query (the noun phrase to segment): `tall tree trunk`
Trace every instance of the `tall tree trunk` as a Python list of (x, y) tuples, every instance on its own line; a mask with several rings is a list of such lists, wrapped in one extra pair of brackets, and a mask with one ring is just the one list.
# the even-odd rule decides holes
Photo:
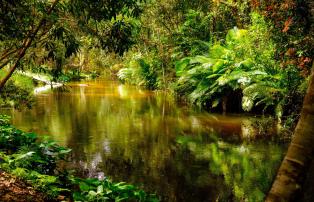
[[(304, 100), (300, 118), (296, 127), (292, 141), (289, 147), (286, 155), (280, 167), (275, 180), (269, 193), (265, 201), (268, 202), (280, 202), (297, 201), (296, 197), (300, 197), (300, 192), (304, 190), (302, 187), (305, 181), (306, 175), (310, 172), (310, 167), (313, 162), (314, 148), (314, 61), (312, 67), (309, 85)], [(310, 29), (310, 35), (313, 35), (314, 25), (313, 26), (314, 18), (314, 1), (308, 1), (308, 5), (310, 9), (311, 19), (312, 24)]]
[(266, 199), (267, 202), (286, 202), (296, 200), (296, 196), (300, 193), (306, 175), (312, 160), (313, 160), (314, 148), (314, 64), (313, 62), (312, 72), (309, 85), (304, 101), (300, 119), (295, 130), (293, 139), (288, 149), (288, 151), (280, 167), (276, 178), (268, 195)]
[[(40, 21), (39, 23), (32, 33), (24, 40), (22, 48), (19, 50), (16, 61), (10, 69), (8, 73), (0, 82), (0, 94), (4, 86), (9, 79), (12, 75), (19, 65), (21, 60), (24, 56), (27, 50), (31, 45), (37, 34), (41, 28), (44, 24), (46, 19), (45, 15)], [(47, 12), (47, 15), (50, 15), (55, 7), (58, 3), (61, 0), (55, 0)]]
[[(269, 193), (265, 201), (268, 202), (282, 202), (295, 201), (299, 200), (295, 197), (300, 197), (300, 192), (304, 190), (303, 186), (308, 172), (313, 172), (309, 169), (313, 163), (314, 153), (314, 61), (312, 67), (309, 85), (307, 91), (306, 95), (304, 99), (301, 115), (296, 128), (294, 132), (294, 136), (291, 143), (289, 147), (286, 155), (280, 167), (275, 180)], [(307, 2), (311, 13), (310, 20), (311, 24), (310, 33), (311, 37), (313, 37), (314, 25), (314, 1), (310, 0)]]

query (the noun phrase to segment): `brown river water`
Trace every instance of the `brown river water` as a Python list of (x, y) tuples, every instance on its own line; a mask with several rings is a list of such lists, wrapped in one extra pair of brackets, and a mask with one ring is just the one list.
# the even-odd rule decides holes
[(73, 150), (70, 164), (87, 177), (110, 178), (116, 181), (122, 181), (134, 184), (151, 193), (156, 193), (162, 201), (174, 202), (231, 201), (262, 201), (269, 188), (285, 150), (285, 146), (277, 137), (279, 127), (273, 119), (265, 117), (261, 118), (250, 116), (213, 114), (195, 109), (179, 103), (168, 93), (142, 90), (132, 86), (123, 85), (114, 81), (91, 81), (83, 84), (77, 83), (70, 84), (66, 91), (55, 90), (41, 93), (36, 95), (36, 103), (32, 109), (25, 109), (21, 111), (12, 109), (0, 109), (12, 117), (12, 121), (15, 126), (23, 130), (36, 132), (42, 136), (46, 136)]

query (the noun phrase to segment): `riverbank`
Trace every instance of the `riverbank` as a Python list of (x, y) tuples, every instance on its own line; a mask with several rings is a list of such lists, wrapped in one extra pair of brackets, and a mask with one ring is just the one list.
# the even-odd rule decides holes
[(18, 73), (24, 76), (31, 78), (37, 82), (40, 82), (44, 84), (43, 86), (38, 86), (34, 88), (33, 93), (36, 94), (47, 91), (47, 90), (55, 88), (60, 88), (58, 87), (64, 86), (64, 83), (58, 82), (54, 82), (52, 81), (52, 77), (47, 75), (43, 75), (36, 73), (34, 73), (26, 71), (19, 71)]
[(5, 202), (43, 202), (47, 201), (47, 197), (44, 194), (37, 191), (30, 185), (23, 181), (7, 173), (0, 170), (0, 201)]
[[(76, 177), (73, 170), (64, 169), (59, 166), (62, 161), (66, 163), (67, 156), (72, 150), (61, 146), (52, 141), (44, 140), (39, 141), (36, 134), (24, 132), (15, 128), (9, 124), (10, 119), (6, 116), (0, 115), (0, 166), (1, 170), (0, 181), (0, 190), (1, 196), (0, 201), (61, 201), (89, 201), (104, 200), (149, 201), (159, 201), (154, 195), (150, 195), (135, 186), (121, 182), (117, 183), (113, 182), (107, 178), (103, 179), (95, 179), (91, 178), (85, 179)], [(36, 199), (32, 200), (35, 195)]]

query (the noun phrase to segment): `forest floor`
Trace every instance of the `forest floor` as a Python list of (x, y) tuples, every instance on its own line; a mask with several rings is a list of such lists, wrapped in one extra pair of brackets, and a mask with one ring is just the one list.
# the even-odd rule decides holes
[(42, 202), (47, 201), (45, 195), (42, 193), (37, 192), (39, 191), (34, 190), (34, 188), (28, 184), (0, 170), (0, 201), (3, 202)]

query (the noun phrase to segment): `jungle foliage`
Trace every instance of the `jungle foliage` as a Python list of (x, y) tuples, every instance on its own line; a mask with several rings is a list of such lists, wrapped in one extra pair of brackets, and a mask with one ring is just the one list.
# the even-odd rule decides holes
[[(33, 94), (33, 90), (35, 86), (33, 81), (31, 78), (24, 76), (20, 74), (16, 74), (11, 78), (13, 79), (9, 80), (6, 86), (0, 95), (0, 106), (5, 107), (5, 106), (9, 107), (22, 108), (26, 107), (29, 108), (33, 105), (34, 101)], [(2, 75), (1, 72), (0, 75)]]
[(223, 111), (265, 113), (271, 113), (290, 122), (298, 116), (306, 87), (312, 61), (313, 49), (309, 44), (313, 44), (313, 39), (308, 32), (309, 24), (309, 8), (305, 1), (285, 1), (280, 3), (275, 1), (262, 2), (252, 1), (237, 2), (233, 1), (205, 1), (198, 0), (190, 2), (174, 0), (170, 1), (151, 1), (144, 7), (142, 16), (140, 20), (141, 26), (138, 43), (121, 58), (118, 76), (120, 80), (154, 89), (171, 89), (181, 97), (185, 97), (188, 101), (206, 109)]
[[(291, 91), (290, 86), (299, 87), (302, 82), (302, 77), (289, 69), (281, 70), (279, 62), (275, 60), (275, 43), (267, 38), (271, 37), (268, 28), (270, 27), (260, 15), (253, 13), (251, 17), (252, 24), (246, 29), (242, 29), (234, 28), (229, 30), (223, 43), (220, 42), (210, 45), (208, 54), (191, 57), (185, 57), (176, 63), (176, 73), (179, 78), (176, 84), (176, 89), (179, 94), (187, 94), (190, 101), (199, 105), (214, 108), (223, 102), (227, 102), (224, 98), (236, 93), (242, 95), (242, 109), (245, 111), (250, 111), (261, 104), (264, 112), (270, 106), (277, 110), (277, 115), (281, 117), (283, 107), (286, 103), (286, 94)], [(301, 89), (299, 89), (300, 94), (302, 94)]]
[[(171, 90), (191, 103), (208, 110), (262, 113), (271, 113), (284, 120), (286, 125), (293, 126), (294, 121), (298, 118), (310, 73), (314, 48), (313, 35), (310, 31), (310, 8), (306, 0), (265, 1), (201, 0), (134, 0), (100, 1), (62, 0), (47, 1), (27, 0), (0, 0), (0, 105), (31, 106), (34, 83), (31, 79), (13, 73), (17, 70), (49, 75), (52, 81), (64, 82), (86, 78), (94, 78), (105, 72), (112, 72), (123, 82), (151, 89), (162, 89)], [(158, 200), (133, 186), (122, 183), (115, 184), (109, 180), (81, 179), (58, 169), (58, 161), (63, 160), (70, 151), (50, 141), (38, 142), (35, 134), (22, 132), (9, 124), (7, 117), (0, 116), (0, 142), (2, 146), (0, 156), (1, 168), (27, 180), (40, 190), (46, 192), (52, 197), (64, 194), (77, 201), (118, 200), (128, 199), (132, 200), (153, 201)], [(248, 191), (244, 188), (235, 187), (236, 195), (240, 198)], [(214, 145), (210, 151), (214, 153), (218, 146)], [(256, 192), (257, 199), (263, 196), (260, 192)]]
[[(205, 1), (201, 0), (185, 1), (179, 0), (163, 1), (139, 1), (135, 0), (114, 2), (110, 1), (57, 1), (50, 14), (45, 14), (52, 2), (31, 1), (2, 1), (1, 16), (1, 68), (16, 64), (19, 69), (45, 74), (52, 75), (52, 80), (64, 82), (88, 78), (94, 78), (103, 74), (113, 73), (123, 82), (141, 86), (151, 89), (169, 89), (190, 102), (207, 109), (223, 111), (247, 111), (257, 113), (271, 113), (288, 120), (296, 119), (306, 87), (313, 54), (313, 39), (308, 31), (309, 25), (309, 8), (305, 1), (284, 1), (280, 3), (276, 1), (261, 2), (257, 1)], [(17, 58), (27, 39), (33, 39), (21, 61)], [(35, 34), (36, 25), (39, 29)], [(233, 101), (227, 97), (234, 97)]]
[(62, 70), (65, 65), (72, 69), (82, 69), (82, 63), (77, 64), (73, 64), (71, 58), (81, 51), (82, 46), (87, 47), (84, 38), (91, 39), (94, 47), (107, 52), (114, 52), (121, 55), (134, 43), (135, 25), (129, 19), (137, 18), (141, 12), (142, 0), (118, 1), (78, 1), (74, 0), (68, 1), (57, 0), (52, 2), (48, 1), (33, 1), (25, 0), (21, 1), (1, 1), (0, 16), (1, 16), (0, 39), (0, 53), (1, 51), (0, 68), (9, 67), (10, 70), (0, 70), (7, 72), (5, 76), (1, 78), (1, 89), (16, 69), (25, 70), (36, 70), (41, 69), (45, 73), (52, 74), (54, 81), (64, 74)]

